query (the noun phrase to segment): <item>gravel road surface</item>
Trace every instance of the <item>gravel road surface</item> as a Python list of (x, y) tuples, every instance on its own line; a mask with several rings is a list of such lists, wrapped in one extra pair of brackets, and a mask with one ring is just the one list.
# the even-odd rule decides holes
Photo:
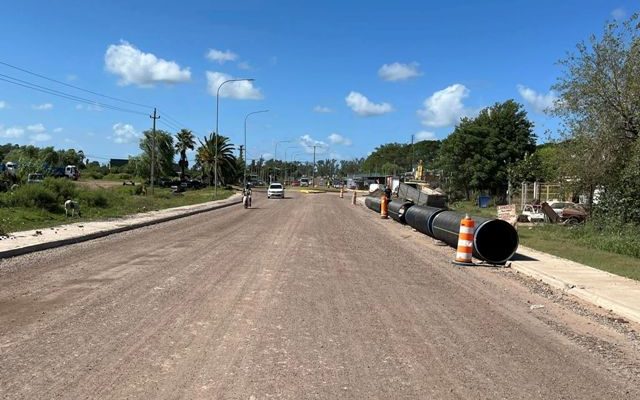
[(604, 317), (602, 311), (566, 300), (554, 301), (554, 293), (506, 269), (452, 267), (453, 249), (435, 246), (428, 238), (390, 220), (381, 220), (373, 213), (333, 194), (295, 195), (283, 200), (266, 200), (266, 194), (254, 192), (254, 210), (235, 206), (85, 243), (0, 261), (0, 399), (271, 399), (640, 399), (640, 358), (636, 325)]

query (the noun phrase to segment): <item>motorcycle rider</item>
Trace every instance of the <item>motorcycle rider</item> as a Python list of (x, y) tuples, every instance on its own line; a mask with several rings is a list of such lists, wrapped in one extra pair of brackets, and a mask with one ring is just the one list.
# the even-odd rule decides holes
[(251, 207), (251, 187), (250, 183), (247, 183), (245, 188), (243, 191), (243, 203), (246, 209), (247, 208)]

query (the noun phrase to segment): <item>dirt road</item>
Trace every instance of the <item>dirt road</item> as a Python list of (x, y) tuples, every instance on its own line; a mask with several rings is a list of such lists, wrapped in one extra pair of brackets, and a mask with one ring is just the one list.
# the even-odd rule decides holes
[(432, 246), (428, 238), (394, 222), (377, 219), (373, 213), (333, 194), (302, 195), (282, 200), (267, 200), (264, 194), (256, 194), (252, 210), (232, 207), (98, 240), (0, 262), (0, 399), (96, 398), (195, 399), (371, 399), (636, 399), (640, 397), (640, 361), (637, 335), (632, 327), (613, 326), (586, 306), (556, 300), (563, 296), (533, 289), (536, 285), (509, 271), (488, 268), (468, 269), (451, 266), (452, 249)]

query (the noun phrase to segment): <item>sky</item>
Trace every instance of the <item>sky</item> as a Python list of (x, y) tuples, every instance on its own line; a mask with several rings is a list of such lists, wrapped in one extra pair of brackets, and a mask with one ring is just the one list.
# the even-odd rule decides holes
[[(243, 144), (246, 120), (248, 159), (271, 158), (304, 161), (312, 160), (314, 144), (317, 158), (349, 159), (366, 156), (383, 143), (446, 138), (462, 116), (474, 116), (480, 109), (511, 98), (524, 105), (540, 143), (557, 136), (560, 122), (545, 112), (557, 96), (550, 88), (563, 72), (557, 62), (592, 34), (601, 34), (606, 21), (625, 19), (640, 9), (640, 1), (569, 0), (421, 1), (239, 1), (152, 1), (25, 0), (4, 2), (0, 36), (0, 142), (82, 149), (90, 160), (105, 163), (111, 158), (123, 158), (140, 153), (138, 145), (142, 132), (151, 128), (153, 108), (158, 110), (157, 128), (174, 133), (185, 127), (201, 139), (216, 129), (216, 113), (219, 133), (229, 137), (236, 146)], [(248, 81), (221, 83), (229, 79), (255, 79)]]

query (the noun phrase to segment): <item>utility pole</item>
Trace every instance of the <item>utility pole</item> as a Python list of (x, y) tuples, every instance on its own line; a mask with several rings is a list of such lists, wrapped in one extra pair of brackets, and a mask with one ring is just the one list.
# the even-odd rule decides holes
[(243, 191), (246, 186), (246, 160), (244, 159), (243, 152), (244, 147), (243, 145), (239, 145), (240, 158), (243, 160), (243, 177), (244, 175), (243, 184)]
[(315, 186), (315, 178), (316, 160), (316, 145), (313, 146), (314, 152), (313, 160), (312, 179), (312, 184), (314, 188)]
[(151, 194), (154, 194), (155, 162), (156, 154), (155, 156), (156, 150), (156, 120), (160, 118), (157, 114), (156, 108), (154, 108), (154, 112), (152, 116), (149, 117), (153, 120), (152, 136), (151, 159), (151, 172), (150, 170), (151, 178)]
[[(411, 135), (411, 152), (412, 150), (411, 159), (411, 171), (413, 175), (414, 173), (414, 135)], [(415, 175), (414, 176), (415, 178)]]

